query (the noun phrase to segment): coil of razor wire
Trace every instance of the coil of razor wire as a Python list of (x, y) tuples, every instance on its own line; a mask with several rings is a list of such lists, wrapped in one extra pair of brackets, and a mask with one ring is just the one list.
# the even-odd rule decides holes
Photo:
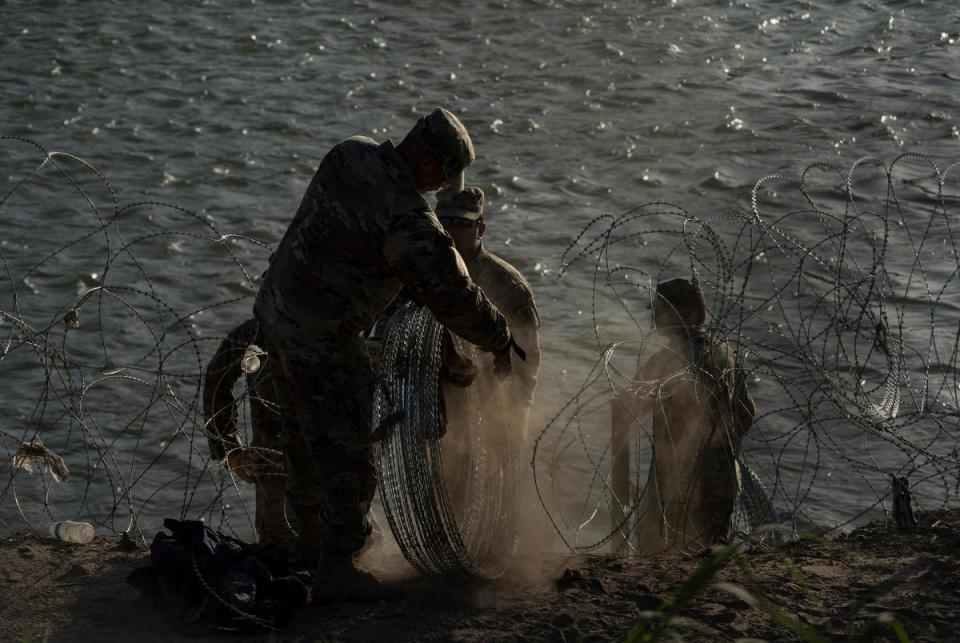
[[(441, 411), (440, 373), (442, 364), (443, 328), (428, 310), (409, 301), (384, 320), (383, 345), (374, 398), (373, 426), (387, 434), (375, 442), (375, 456), (378, 461), (381, 497), (387, 521), (404, 556), (417, 570), (426, 573), (464, 572), (482, 578), (496, 578), (503, 573), (517, 545), (517, 499), (518, 461), (515, 453), (505, 459), (494, 458), (478, 436), (470, 436), (468, 463), (459, 473), (454, 484), (463, 486), (455, 490), (449, 488), (449, 471), (445, 471), (443, 453), (449, 437), (445, 436)], [(453, 495), (466, 500), (458, 505)], [(462, 427), (450, 426), (451, 433)]]
[[(539, 497), (561, 539), (575, 550), (593, 550), (621, 537), (629, 541), (647, 518), (639, 513), (655, 444), (648, 419), (632, 424), (633, 482), (627, 495), (614, 497), (610, 482), (615, 450), (603, 436), (611, 400), (629, 384), (640, 354), (650, 355), (656, 331), (644, 318), (658, 281), (682, 274), (699, 282), (707, 300), (707, 332), (736, 351), (759, 410), (740, 450), (741, 488), (732, 518), (734, 531), (764, 535), (779, 526), (785, 534), (843, 530), (888, 515), (894, 491), (889, 481), (909, 476), (914, 505), (929, 510), (956, 502), (960, 485), (960, 384), (957, 380), (960, 339), (956, 319), (960, 248), (955, 222), (958, 162), (943, 169), (923, 154), (908, 151), (888, 163), (865, 157), (848, 168), (818, 162), (805, 167), (796, 181), (774, 174), (756, 180), (748, 207), (703, 219), (669, 203), (647, 203), (617, 215), (598, 216), (581, 231), (563, 255), (561, 274), (588, 293), (597, 360), (569, 402), (546, 425), (534, 442), (534, 475)], [(560, 470), (553, 463), (563, 458), (590, 464), (585, 476)], [(650, 241), (659, 245), (655, 260), (646, 261), (641, 250)], [(601, 519), (609, 502), (615, 507), (609, 527)], [(580, 505), (563, 501), (583, 489)]]

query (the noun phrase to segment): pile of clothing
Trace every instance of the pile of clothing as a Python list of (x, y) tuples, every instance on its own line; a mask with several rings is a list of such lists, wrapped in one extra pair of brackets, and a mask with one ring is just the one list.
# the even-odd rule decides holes
[(252, 545), (210, 529), (203, 522), (166, 519), (163, 526), (171, 533), (158, 532), (150, 547), (150, 565), (132, 572), (126, 581), (139, 590), (148, 602), (170, 614), (182, 634), (202, 635), (215, 629), (253, 631), (280, 629), (288, 622), (295, 609), (308, 603), (314, 569), (299, 569), (289, 558), (285, 548), (277, 545)]

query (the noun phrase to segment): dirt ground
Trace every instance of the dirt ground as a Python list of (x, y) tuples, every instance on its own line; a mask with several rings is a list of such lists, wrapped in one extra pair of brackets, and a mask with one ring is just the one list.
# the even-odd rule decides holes
[[(708, 579), (671, 621), (667, 635), (689, 640), (798, 640), (796, 632), (803, 627), (826, 640), (847, 639), (851, 631), (874, 625), (884, 640), (897, 640), (887, 619), (891, 616), (907, 631), (910, 641), (955, 640), (960, 636), (960, 508), (921, 515), (918, 529), (904, 534), (891, 525), (873, 524), (840, 538), (800, 541), (775, 551), (765, 546), (733, 558)], [(402, 598), (383, 604), (301, 608), (286, 631), (254, 635), (218, 634), (193, 640), (388, 641), (603, 641), (624, 639), (638, 623), (664, 622), (662, 606), (676, 603), (681, 584), (710, 558), (684, 559), (661, 556), (642, 560), (609, 556), (550, 556), (493, 584), (420, 578), (410, 572), (389, 574), (402, 591)], [(31, 535), (0, 540), (0, 639), (12, 641), (165, 641), (183, 638), (170, 618), (146, 604), (137, 591), (124, 582), (129, 573), (149, 560), (147, 551), (123, 551), (116, 540), (99, 539), (88, 545), (73, 545)]]

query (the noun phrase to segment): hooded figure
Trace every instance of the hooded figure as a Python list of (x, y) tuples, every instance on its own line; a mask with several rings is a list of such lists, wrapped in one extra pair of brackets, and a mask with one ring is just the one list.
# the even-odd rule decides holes
[(702, 290), (688, 279), (676, 278), (657, 284), (654, 317), (662, 348), (640, 366), (628, 389), (620, 392), (614, 403), (614, 422), (635, 423), (649, 413), (652, 419), (652, 457), (646, 485), (640, 496), (637, 512), (637, 547), (644, 554), (672, 551), (694, 554), (713, 544), (726, 542), (730, 536), (730, 519), (740, 485), (737, 461), (743, 438), (752, 424), (756, 408), (746, 388), (745, 376), (728, 346), (705, 331), (706, 309)]

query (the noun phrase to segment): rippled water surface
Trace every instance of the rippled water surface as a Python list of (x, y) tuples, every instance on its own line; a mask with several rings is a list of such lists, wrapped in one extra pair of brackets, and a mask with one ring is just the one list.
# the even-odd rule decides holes
[[(777, 171), (794, 174), (812, 161), (825, 160), (844, 166), (867, 154), (889, 160), (905, 151), (919, 151), (945, 165), (960, 158), (960, 10), (952, 3), (912, 1), (725, 2), (457, 1), (202, 2), (159, 4), (96, 1), (75, 3), (51, 1), (0, 4), (0, 135), (27, 137), (52, 150), (78, 155), (103, 172), (123, 203), (162, 200), (198, 213), (199, 220), (164, 208), (141, 208), (124, 221), (128, 237), (214, 225), (219, 232), (246, 235), (269, 245), (278, 241), (322, 155), (336, 142), (355, 133), (399, 141), (418, 115), (442, 104), (457, 112), (471, 132), (479, 155), (467, 178), (487, 191), (488, 247), (513, 262), (531, 279), (540, 306), (545, 350), (540, 406), (545, 419), (569, 396), (597, 356), (591, 339), (589, 275), (556, 280), (560, 254), (591, 218), (649, 201), (668, 201), (706, 219), (736, 210), (759, 177)], [(197, 316), (197, 332), (221, 336), (249, 310), (249, 285), (221, 249), (184, 237), (160, 236), (142, 242), (137, 255), (155, 278), (156, 291), (193, 311), (231, 297), (241, 301)], [(90, 231), (96, 216), (71, 187), (50, 177), (18, 195), (2, 212), (5, 257), (21, 270)], [(25, 315), (48, 319), (64, 301), (48, 296), (94, 286), (104, 270), (103, 247), (80, 244), (22, 292)], [(198, 452), (164, 460), (153, 445), (136, 443), (146, 461), (157, 456), (153, 507), (158, 515), (177, 514), (186, 497), (182, 484), (163, 488)], [(3, 430), (19, 437), (22, 420), (33, 412), (42, 380), (24, 361), (22, 382), (7, 385)], [(877, 494), (848, 487), (812, 498), (835, 519), (848, 515)], [(36, 149), (4, 141), (0, 161), (8, 186), (37, 163)], [(153, 341), (133, 324), (130, 331), (103, 338), (112, 349), (148, 353)], [(88, 398), (109, 425), (123, 415), (123, 397), (112, 391)], [(240, 241), (234, 249), (254, 277), (264, 268), (269, 250)], [(639, 249), (634, 263), (653, 269), (667, 259), (655, 242)], [(111, 196), (87, 174), (92, 202), (109, 214)], [(758, 405), (776, 406), (757, 386)]]

